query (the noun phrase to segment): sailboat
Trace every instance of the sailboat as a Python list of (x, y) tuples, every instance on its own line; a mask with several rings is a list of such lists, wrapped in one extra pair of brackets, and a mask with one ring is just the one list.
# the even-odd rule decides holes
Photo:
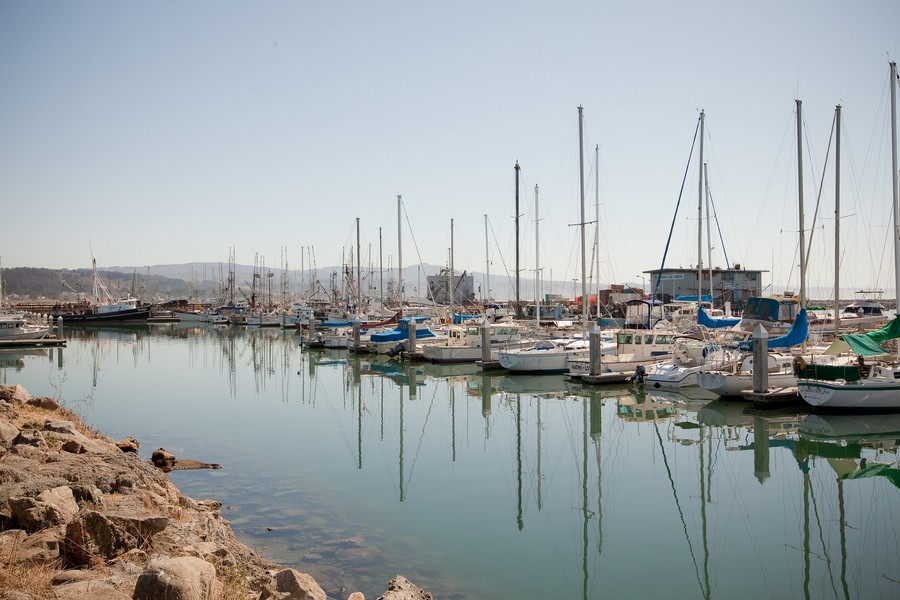
[[(588, 356), (589, 352), (589, 342), (586, 334), (587, 328), (587, 312), (589, 303), (586, 291), (585, 249), (584, 184), (583, 133), (583, 108), (578, 106), (579, 124), (580, 187), (581, 221), (582, 313), (582, 336), (578, 338), (565, 338), (542, 340), (523, 348), (506, 349), (498, 351), (498, 359), (502, 367), (511, 371), (554, 373), (564, 373), (568, 371), (567, 360), (574, 355)], [(536, 302), (536, 309), (539, 319), (540, 304)]]
[[(900, 409), (900, 363), (896, 359), (879, 361), (870, 365), (865, 364), (865, 357), (885, 357), (890, 353), (879, 344), (900, 338), (900, 315), (878, 331), (861, 334), (845, 334), (838, 337), (824, 354), (831, 355), (851, 350), (859, 357), (859, 365), (839, 366), (807, 365), (804, 359), (797, 360), (798, 391), (803, 400), (816, 407), (851, 409)], [(894, 222), (895, 289), (900, 290), (900, 215), (898, 211), (898, 173), (896, 115), (897, 70), (895, 62), (890, 62), (892, 159), (892, 202)]]

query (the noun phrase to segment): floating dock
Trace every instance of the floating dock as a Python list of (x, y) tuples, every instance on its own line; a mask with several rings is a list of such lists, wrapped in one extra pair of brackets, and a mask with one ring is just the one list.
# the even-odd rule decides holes
[(22, 348), (43, 347), (62, 347), (66, 345), (67, 339), (52, 336), (50, 337), (36, 339), (4, 340), (0, 341), (0, 349)]
[(763, 392), (755, 392), (751, 390), (742, 390), (742, 395), (745, 400), (748, 400), (760, 405), (773, 405), (798, 404), (803, 403), (795, 386), (787, 387), (770, 388)]

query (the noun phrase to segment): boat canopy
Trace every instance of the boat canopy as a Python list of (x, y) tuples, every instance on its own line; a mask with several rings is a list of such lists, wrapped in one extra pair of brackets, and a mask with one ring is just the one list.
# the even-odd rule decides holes
[(741, 317), (731, 317), (711, 318), (706, 312), (703, 307), (700, 307), (698, 314), (698, 324), (705, 327), (714, 329), (734, 326), (741, 321)]
[(843, 353), (849, 350), (861, 356), (875, 356), (889, 353), (879, 343), (893, 339), (900, 338), (900, 314), (879, 330), (862, 334), (846, 334), (839, 336), (824, 353), (830, 355)]
[(792, 298), (762, 297), (750, 297), (747, 301), (747, 305), (742, 314), (742, 319), (748, 319), (773, 322), (784, 321), (791, 321), (794, 317), (792, 313), (797, 304), (796, 299)]
[[(801, 309), (798, 313), (787, 333), (783, 335), (769, 339), (767, 346), (770, 349), (791, 347), (802, 343), (807, 339), (809, 331), (807, 313), (806, 309)], [(752, 350), (753, 346), (753, 340), (751, 339), (740, 343), (739, 348), (743, 350)]]

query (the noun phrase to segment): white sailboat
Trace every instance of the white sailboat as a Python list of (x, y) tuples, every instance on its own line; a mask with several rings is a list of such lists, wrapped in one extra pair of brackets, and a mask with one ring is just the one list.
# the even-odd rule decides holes
[[(859, 366), (821, 366), (798, 361), (798, 391), (803, 400), (816, 407), (847, 409), (900, 409), (900, 364), (895, 357), (888, 359), (888, 353), (879, 343), (900, 338), (900, 315), (878, 331), (861, 334), (846, 334), (838, 337), (825, 354), (831, 355), (851, 350), (859, 356)], [(890, 62), (892, 165), (891, 169), (892, 189), (892, 205), (894, 233), (895, 289), (900, 293), (900, 197), (898, 190), (898, 170), (896, 116), (897, 71), (895, 62)], [(866, 356), (885, 358), (872, 365), (865, 365)]]
[[(587, 313), (589, 304), (586, 285), (584, 187), (583, 128), (583, 108), (578, 106), (579, 137), (581, 234), (582, 303), (582, 337), (542, 340), (524, 348), (499, 350), (497, 354), (501, 366), (511, 371), (554, 373), (564, 373), (568, 371), (567, 360), (574, 355), (588, 356), (589, 350), (589, 342), (587, 338)], [(536, 302), (537, 319), (540, 319), (540, 303)]]

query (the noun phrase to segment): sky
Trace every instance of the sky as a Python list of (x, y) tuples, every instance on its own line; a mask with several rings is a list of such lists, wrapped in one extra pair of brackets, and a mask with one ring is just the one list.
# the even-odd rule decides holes
[[(840, 278), (842, 290), (894, 288), (891, 208), (888, 62), (898, 57), (900, 2), (815, 0), (586, 2), (434, 2), (5, 1), (0, 4), (0, 192), (5, 216), (0, 258), (3, 267), (88, 268), (95, 257), (99, 266), (147, 267), (192, 262), (226, 262), (233, 248), (236, 262), (297, 269), (338, 265), (356, 255), (358, 218), (361, 263), (375, 268), (426, 263), (476, 272), (511, 278), (515, 269), (516, 161), (519, 171), (519, 250), (521, 276), (581, 284), (581, 222), (586, 221), (587, 272), (591, 273), (598, 212), (600, 284), (641, 282), (648, 269), (697, 265), (700, 188), (697, 129), (701, 109), (705, 115), (703, 144), (713, 218), (703, 220), (703, 263), (763, 270), (765, 293), (799, 288), (799, 208), (796, 100), (802, 100), (804, 228), (809, 242), (808, 286), (826, 289), (834, 284), (834, 150), (829, 148), (836, 104), (841, 104)], [(579, 167), (579, 106), (583, 106), (584, 220)]]

